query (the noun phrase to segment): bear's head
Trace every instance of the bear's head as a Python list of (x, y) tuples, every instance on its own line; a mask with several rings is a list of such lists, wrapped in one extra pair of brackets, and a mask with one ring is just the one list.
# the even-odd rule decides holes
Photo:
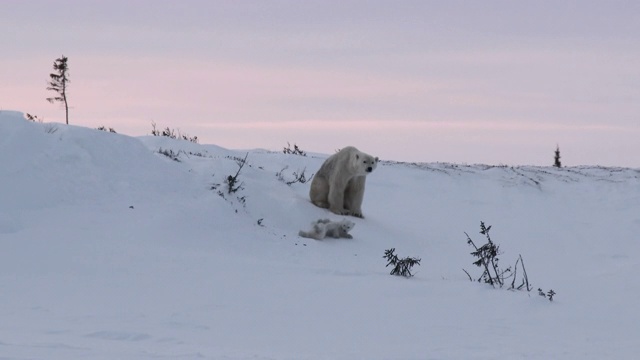
[(355, 224), (355, 223), (348, 220), (342, 220), (340, 224), (340, 228), (346, 233), (347, 233), (354, 228)]
[(377, 168), (378, 158), (364, 153), (360, 152), (354, 154), (355, 167), (359, 175), (366, 175), (370, 173)]

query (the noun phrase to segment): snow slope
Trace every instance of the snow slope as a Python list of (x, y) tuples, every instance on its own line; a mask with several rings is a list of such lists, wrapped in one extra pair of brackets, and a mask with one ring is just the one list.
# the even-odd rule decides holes
[[(363, 209), (366, 219), (354, 219), (353, 239), (326, 239), (321, 241), (299, 238), (296, 233), (318, 217), (340, 218), (308, 203), (308, 183), (287, 185), (276, 176), (279, 171), (286, 181), (303, 170), (309, 177), (328, 155), (295, 156), (261, 150), (235, 151), (161, 137), (135, 138), (81, 127), (29, 122), (18, 112), (1, 111), (0, 120), (0, 359), (508, 359), (635, 359), (638, 353), (640, 242), (640, 170), (634, 169), (590, 167), (498, 167), (481, 165), (382, 163), (369, 178)], [(480, 221), (492, 226), (491, 237), (502, 249), (501, 265), (512, 265), (521, 253), (532, 285), (558, 293), (552, 303), (534, 292), (515, 292), (470, 282), (463, 269), (478, 275), (464, 232), (481, 244)], [(401, 256), (421, 256), (422, 262), (411, 279), (390, 276), (382, 255), (391, 247)], [(227, 195), (224, 180), (238, 170), (237, 159), (249, 155), (239, 176), (243, 189)], [(157, 152), (161, 149), (179, 154), (176, 161)]]

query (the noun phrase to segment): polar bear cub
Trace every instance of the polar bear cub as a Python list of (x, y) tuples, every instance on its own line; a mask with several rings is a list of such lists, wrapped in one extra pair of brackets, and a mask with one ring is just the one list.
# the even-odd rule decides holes
[(299, 231), (299, 236), (321, 240), (328, 236), (335, 238), (346, 238), (351, 239), (354, 237), (348, 233), (355, 225), (355, 223), (345, 219), (336, 222), (328, 219), (320, 219), (311, 223), (312, 230), (308, 231)]
[(319, 207), (326, 208), (338, 215), (350, 215), (363, 218), (361, 207), (364, 196), (366, 176), (377, 168), (378, 158), (362, 152), (353, 146), (348, 146), (327, 158), (313, 178), (309, 193), (312, 203)]

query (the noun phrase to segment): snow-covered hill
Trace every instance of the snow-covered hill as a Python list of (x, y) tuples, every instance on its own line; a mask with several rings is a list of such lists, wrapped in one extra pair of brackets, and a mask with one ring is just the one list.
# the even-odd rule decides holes
[[(236, 151), (161, 137), (135, 138), (82, 127), (28, 122), (17, 112), (1, 111), (0, 120), (0, 359), (522, 359), (635, 359), (640, 351), (638, 339), (640, 280), (640, 170), (634, 169), (590, 167), (563, 168), (438, 164), (412, 164), (384, 161), (369, 178), (363, 209), (366, 219), (354, 219), (353, 239), (309, 240), (295, 234), (319, 217), (340, 218), (310, 204), (307, 196), (309, 183), (284, 184), (298, 173), (313, 174), (327, 155), (311, 154), (305, 157), (261, 150)], [(500, 262), (505, 268), (522, 255), (533, 287), (557, 292), (553, 303), (533, 292), (514, 292), (469, 281), (463, 269), (477, 275), (464, 232), (480, 243), (479, 221), (492, 225), (491, 235), (503, 252)], [(391, 247), (400, 255), (423, 258), (412, 279), (390, 276), (382, 254)], [(245, 154), (248, 162), (239, 175), (243, 189), (228, 195), (224, 180), (235, 173)], [(158, 152), (176, 153), (178, 162)]]

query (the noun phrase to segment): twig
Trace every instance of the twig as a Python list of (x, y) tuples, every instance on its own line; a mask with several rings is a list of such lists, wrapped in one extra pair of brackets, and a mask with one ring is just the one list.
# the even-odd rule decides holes
[(520, 262), (521, 255), (517, 260), (514, 267), (513, 278), (511, 286), (511, 289), (515, 289), (515, 281), (517, 277), (517, 267), (519, 260)]
[(469, 273), (464, 269), (462, 269), (467, 275), (469, 277), (470, 281), (474, 282), (473, 281), (473, 280)]
[(531, 291), (530, 285), (528, 281), (528, 278), (524, 264), (521, 254), (519, 254), (519, 259), (522, 265), (523, 269), (524, 276), (524, 280), (526, 285), (527, 291)]

